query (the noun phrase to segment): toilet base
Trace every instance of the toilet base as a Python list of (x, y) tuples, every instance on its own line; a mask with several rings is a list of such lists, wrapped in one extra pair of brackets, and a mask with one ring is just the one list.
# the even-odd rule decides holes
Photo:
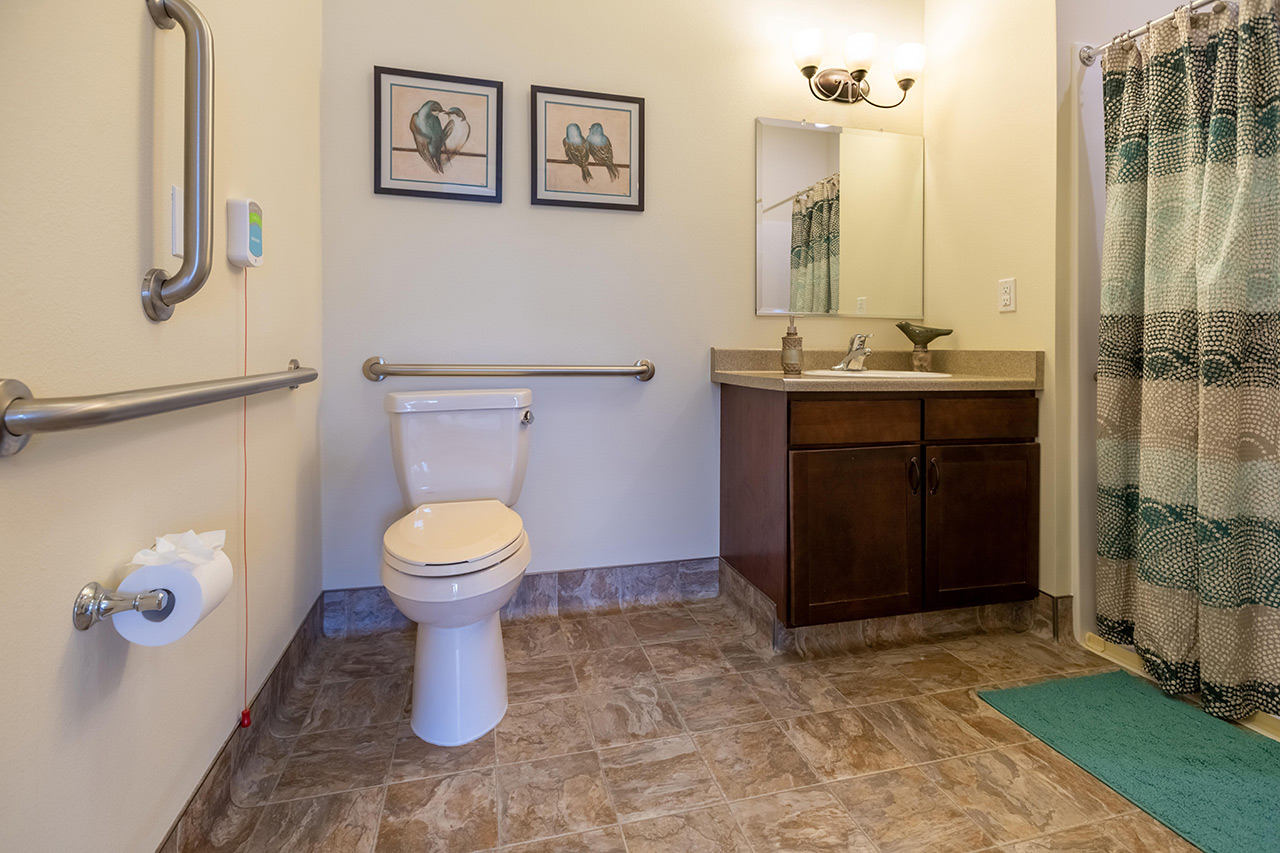
[(441, 746), (457, 746), (474, 740), (494, 729), (504, 716), (508, 706), (506, 664), (498, 612), (494, 612), (485, 619), (461, 627), (439, 627), (418, 623), (412, 697), (411, 727), (418, 737), (429, 743)]

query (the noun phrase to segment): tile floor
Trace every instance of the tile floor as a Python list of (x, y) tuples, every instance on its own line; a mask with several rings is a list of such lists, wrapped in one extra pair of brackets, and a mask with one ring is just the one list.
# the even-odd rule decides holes
[(978, 699), (974, 687), (1078, 675), (1107, 665), (1075, 646), (1061, 646), (1027, 635), (995, 635), (807, 662), (773, 652), (727, 604), (714, 602), (651, 611), (505, 626), (511, 707), (496, 731), (468, 745), (446, 750), (415, 738), (407, 721), (412, 635), (399, 633), (331, 642), (324, 650), (324, 677), (297, 697), (296, 726), (255, 764), (256, 827), (242, 851), (521, 851), (590, 851), (594, 853), (823, 851), (963, 853), (982, 850), (1171, 853), (1196, 849)]

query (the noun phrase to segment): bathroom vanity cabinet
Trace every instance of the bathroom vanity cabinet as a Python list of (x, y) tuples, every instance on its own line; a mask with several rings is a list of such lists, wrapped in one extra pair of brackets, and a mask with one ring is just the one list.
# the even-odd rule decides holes
[(796, 392), (723, 385), (721, 393), (721, 556), (776, 603), (779, 618), (790, 627), (1034, 598), (1038, 591), (1040, 447), (1036, 442), (1038, 413), (1034, 391)]

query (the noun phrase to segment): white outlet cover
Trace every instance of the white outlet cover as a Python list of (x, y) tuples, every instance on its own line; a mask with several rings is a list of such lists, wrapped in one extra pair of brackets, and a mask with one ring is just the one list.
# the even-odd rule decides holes
[(1008, 313), (1016, 311), (1017, 295), (1017, 283), (1016, 278), (1000, 279), (998, 285), (998, 296), (997, 305), (999, 313)]

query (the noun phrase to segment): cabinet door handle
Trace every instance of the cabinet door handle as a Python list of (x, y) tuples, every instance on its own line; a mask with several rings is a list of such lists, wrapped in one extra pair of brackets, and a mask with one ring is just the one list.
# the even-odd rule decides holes
[(936, 494), (940, 484), (940, 473), (936, 458), (931, 458), (929, 462), (928, 477), (928, 487), (930, 496)]
[(921, 473), (918, 458), (913, 456), (910, 460), (907, 466), (908, 480), (912, 496), (919, 494)]

